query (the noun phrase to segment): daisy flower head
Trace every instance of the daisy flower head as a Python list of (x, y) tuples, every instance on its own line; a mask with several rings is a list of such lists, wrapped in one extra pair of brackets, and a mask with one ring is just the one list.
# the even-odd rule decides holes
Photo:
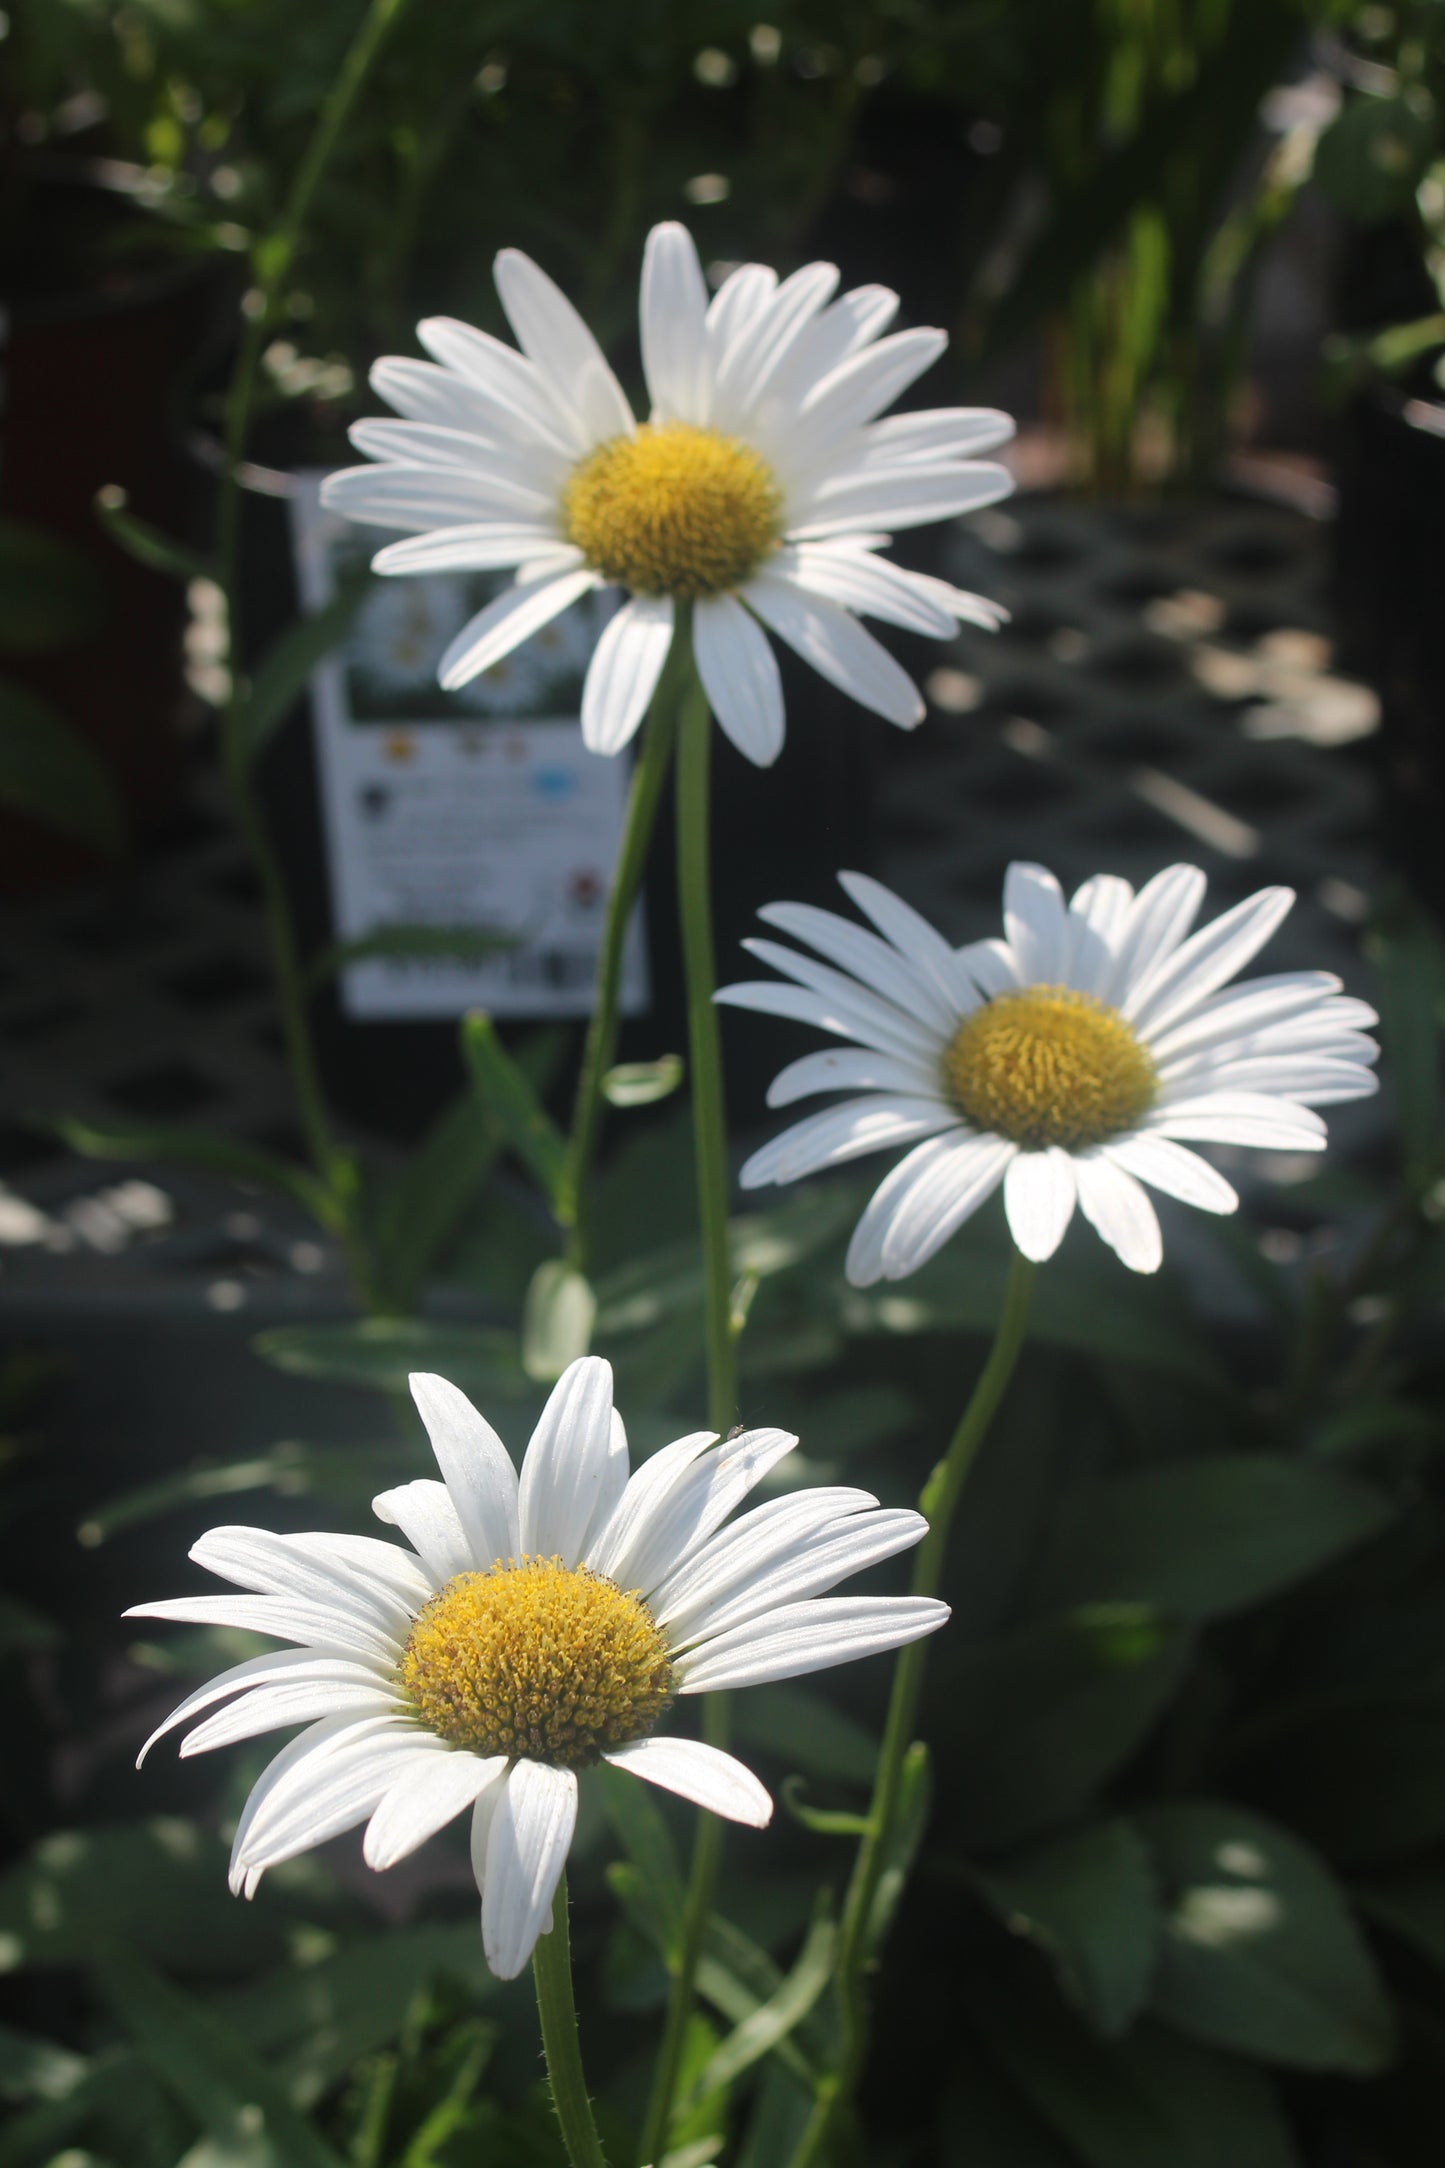
[(681, 1437), (632, 1472), (608, 1363), (591, 1356), (572, 1363), (552, 1393), (517, 1472), (500, 1439), (457, 1387), (428, 1374), (410, 1381), (442, 1473), (380, 1494), (374, 1511), (406, 1540), (223, 1527), (202, 1536), (189, 1555), (239, 1590), (140, 1605), (125, 1615), (241, 1628), (295, 1645), (236, 1664), (187, 1697), (144, 1746), (211, 1709), (181, 1740), (183, 1757), (298, 1723), (306, 1727), (273, 1758), (249, 1794), (232, 1843), (231, 1889), (250, 1897), (267, 1869), (365, 1822), (363, 1855), (372, 1868), (389, 1868), (468, 1809), (486, 1960), (497, 1976), (515, 1977), (545, 1930), (576, 1822), (579, 1771), (603, 1760), (725, 1817), (760, 1828), (772, 1815), (770, 1795), (744, 1764), (709, 1744), (655, 1730), (677, 1698), (790, 1677), (902, 1645), (940, 1627), (949, 1610), (930, 1598), (827, 1595), (840, 1580), (918, 1543), (927, 1525), (916, 1512), (884, 1510), (867, 1491), (841, 1487), (796, 1490), (729, 1518), (798, 1440), (777, 1429)]
[(850, 1096), (788, 1128), (751, 1157), (740, 1174), (745, 1189), (785, 1182), (879, 1149), (913, 1146), (875, 1192), (850, 1241), (846, 1273), (856, 1287), (909, 1276), (1002, 1184), (1011, 1237), (1026, 1258), (1042, 1262), (1056, 1250), (1077, 1206), (1128, 1268), (1152, 1273), (1162, 1260), (1161, 1229), (1144, 1185), (1214, 1213), (1233, 1212), (1239, 1200), (1224, 1176), (1188, 1146), (1197, 1142), (1298, 1151), (1323, 1150), (1326, 1126), (1313, 1107), (1372, 1094), (1375, 1013), (1326, 971), (1286, 972), (1228, 984), (1275, 932), (1294, 900), (1289, 888), (1266, 888), (1193, 932), (1207, 882), (1197, 867), (1171, 866), (1138, 891), (1112, 874), (1089, 878), (1066, 903), (1057, 879), (1040, 865), (1013, 863), (1004, 882), (1004, 935), (955, 949), (901, 898), (862, 874), (840, 874), (842, 887), (877, 931), (816, 907), (778, 903), (759, 915), (815, 952), (813, 956), (765, 939), (744, 944), (782, 977), (720, 989), (718, 1001), (818, 1026), (853, 1045), (804, 1055), (777, 1075), (767, 1097), (776, 1108), (825, 1092)]
[(615, 754), (636, 732), (664, 666), (680, 605), (689, 609), (694, 657), (710, 706), (730, 739), (758, 766), (774, 761), (785, 736), (782, 688), (770, 632), (856, 701), (908, 729), (924, 717), (917, 686), (859, 620), (864, 616), (944, 639), (963, 621), (993, 629), (1006, 613), (941, 579), (903, 570), (880, 553), (897, 530), (965, 513), (1009, 494), (1008, 470), (978, 458), (1013, 434), (1010, 418), (994, 410), (942, 408), (877, 418), (944, 350), (946, 334), (927, 328), (888, 333), (899, 297), (879, 285), (839, 293), (836, 267), (811, 263), (782, 280), (760, 264), (737, 267), (710, 298), (691, 236), (670, 222), (651, 230), (642, 271), (639, 324), (651, 414), (640, 423), (589, 329), (552, 280), (519, 250), (496, 257), (495, 282), (518, 347), (448, 318), (423, 321), (417, 332), (433, 361), (385, 358), (372, 371), (373, 388), (404, 418), (355, 424), (351, 441), (374, 463), (330, 476), (322, 494), (333, 508), (356, 520), (410, 531), (372, 561), (384, 575), (514, 569), (515, 581), (456, 634), (438, 666), (441, 685), (452, 690), (484, 671), (592, 588), (619, 587), (626, 598), (598, 641), (585, 682), (581, 728), (591, 750)]

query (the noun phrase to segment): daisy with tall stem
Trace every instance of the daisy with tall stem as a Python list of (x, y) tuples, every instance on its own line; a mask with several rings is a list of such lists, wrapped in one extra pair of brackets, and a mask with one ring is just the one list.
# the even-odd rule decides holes
[[(783, 279), (753, 263), (732, 270), (711, 297), (688, 232), (669, 222), (649, 234), (642, 272), (639, 329), (651, 414), (640, 424), (594, 337), (553, 281), (522, 252), (503, 250), (494, 267), (499, 296), (521, 351), (461, 323), (433, 318), (417, 328), (431, 361), (389, 357), (376, 365), (371, 382), (402, 419), (359, 422), (351, 438), (372, 463), (329, 478), (325, 501), (352, 519), (412, 531), (372, 560), (382, 575), (510, 569), (515, 579), (452, 640), (438, 667), (443, 687), (463, 686), (591, 590), (617, 588), (624, 599), (600, 638), (585, 678), (580, 727), (591, 750), (616, 755), (645, 724), (604, 932), (561, 1203), (571, 1262), (586, 1269), (586, 1194), (600, 1126), (603, 1080), (615, 1053), (624, 932), (641, 880), (669, 763), (675, 757), (678, 880), (704, 1273), (709, 1421), (723, 1430), (737, 1403), (724, 1113), (709, 875), (711, 716), (752, 763), (770, 766), (784, 745), (784, 701), (771, 633), (859, 703), (906, 729), (925, 714), (918, 688), (862, 622), (863, 615), (934, 638), (951, 638), (963, 622), (993, 629), (1004, 613), (944, 580), (902, 569), (882, 554), (896, 530), (972, 511), (1009, 493), (1008, 471), (978, 457), (1012, 435), (1009, 418), (992, 410), (942, 408), (877, 418), (944, 350), (942, 331), (888, 331), (899, 297), (879, 285), (838, 294), (838, 270), (816, 262)], [(682, 1938), (644, 2131), (644, 2162), (664, 2152), (720, 1852), (721, 1825), (705, 1814), (696, 1839)], [(708, 1737), (719, 1748), (727, 1737), (724, 1705), (709, 1704)]]
[[(1231, 1184), (1190, 1146), (1198, 1142), (1308, 1153), (1325, 1148), (1325, 1123), (1314, 1108), (1374, 1093), (1375, 1012), (1324, 971), (1290, 971), (1229, 984), (1276, 932), (1294, 901), (1288, 888), (1265, 888), (1194, 932), (1206, 877), (1192, 865), (1170, 866), (1139, 891), (1111, 874), (1091, 877), (1066, 901), (1057, 879), (1040, 865), (1013, 864), (1004, 883), (1004, 934), (956, 949), (901, 898), (862, 874), (839, 875), (846, 894), (871, 925), (810, 906), (777, 903), (760, 916), (803, 947), (754, 938), (745, 946), (780, 976), (723, 988), (719, 1002), (808, 1024), (850, 1044), (802, 1055), (777, 1075), (767, 1097), (776, 1108), (826, 1093), (847, 1095), (786, 1129), (744, 1164), (744, 1188), (781, 1184), (893, 1145), (913, 1147), (877, 1188), (850, 1241), (846, 1274), (857, 1288), (910, 1276), (1001, 1186), (1014, 1255), (993, 1347), (950, 1445), (919, 1498), (929, 1529), (915, 1556), (913, 1594), (937, 1597), (952, 1523), (970, 1471), (1023, 1347), (1034, 1270), (1056, 1252), (1077, 1207), (1128, 1269), (1153, 1273), (1162, 1261), (1162, 1234), (1145, 1186), (1213, 1213), (1232, 1213), (1239, 1201)], [(812, 2168), (856, 2087), (865, 2048), (868, 1933), (882, 1863), (893, 1835), (927, 1659), (920, 1646), (898, 1660), (872, 1802), (845, 1901), (837, 1972), (844, 2041), (839, 2066), (821, 2094), (793, 2168)]]

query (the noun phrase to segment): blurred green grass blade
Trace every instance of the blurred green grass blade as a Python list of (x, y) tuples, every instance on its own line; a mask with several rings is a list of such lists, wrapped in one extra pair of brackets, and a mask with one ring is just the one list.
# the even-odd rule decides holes
[(501, 1132), (506, 1143), (539, 1180), (555, 1216), (560, 1217), (566, 1207), (568, 1157), (566, 1140), (541, 1103), (540, 1096), (518, 1060), (502, 1045), (489, 1014), (477, 1009), (463, 1019), (461, 1030), (462, 1053), (480, 1101)]
[(187, 1126), (97, 1122), (87, 1118), (63, 1115), (33, 1117), (35, 1124), (59, 1136), (78, 1154), (95, 1159), (167, 1161), (202, 1168), (242, 1183), (289, 1195), (316, 1218), (325, 1218), (329, 1211), (323, 1186), (301, 1166), (240, 1139), (206, 1129)]
[(262, 753), (306, 689), (311, 674), (350, 629), (372, 580), (369, 571), (358, 572), (343, 582), (330, 602), (315, 612), (302, 615), (273, 644), (251, 676), (238, 704), (237, 724), (249, 759), (254, 760)]
[(203, 558), (130, 510), (126, 490), (114, 484), (101, 488), (95, 499), (96, 516), (105, 532), (132, 560), (184, 583), (197, 579), (215, 579), (214, 569)]

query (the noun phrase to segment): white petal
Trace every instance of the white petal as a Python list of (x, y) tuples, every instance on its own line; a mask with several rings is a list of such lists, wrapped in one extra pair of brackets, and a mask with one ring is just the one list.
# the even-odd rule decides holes
[(920, 1029), (917, 1040), (907, 1037), (899, 1024), (863, 1021), (857, 1000), (842, 1001), (805, 988), (769, 981), (747, 981), (718, 989), (714, 997), (716, 1003), (809, 1024), (894, 1057), (927, 1060), (937, 1055), (937, 1047), (927, 1042)]
[(711, 373), (708, 364), (707, 341), (708, 294), (696, 250), (688, 231), (675, 221), (654, 226), (647, 239), (641, 277), (640, 318), (643, 367), (652, 403), (654, 422), (675, 420), (705, 427), (710, 420)]
[(1150, 880), (1133, 901), (1118, 945), (1113, 973), (1108, 987), (1100, 988), (1100, 997), (1119, 1007), (1132, 987), (1165, 963), (1188, 933), (1205, 894), (1206, 878), (1200, 869), (1184, 863), (1164, 869)]
[(1008, 1165), (1005, 1177), (1005, 1208), (1013, 1240), (1024, 1257), (1034, 1262), (1045, 1262), (1057, 1249), (1072, 1217), (1077, 1194), (1072, 1162), (1068, 1153), (1056, 1147), (1043, 1151), (1020, 1151)]
[(593, 1569), (627, 1588), (637, 1583), (632, 1561), (648, 1529), (701, 1453), (717, 1442), (717, 1433), (706, 1431), (688, 1435), (662, 1448), (633, 1473), (611, 1517), (588, 1547), (587, 1562)]
[(775, 1613), (779, 1605), (823, 1594), (840, 1581), (916, 1545), (927, 1532), (927, 1521), (909, 1509), (865, 1512), (796, 1546), (767, 1573), (758, 1573), (740, 1587), (704, 1607), (690, 1606), (685, 1625), (671, 1627), (668, 1638), (675, 1646), (683, 1641), (706, 1646), (750, 1621)]
[(1101, 1155), (1082, 1154), (1074, 1162), (1080, 1208), (1103, 1239), (1129, 1269), (1147, 1274), (1157, 1270), (1162, 1258), (1162, 1241), (1156, 1214), (1143, 1187), (1119, 1165)]
[(507, 1775), (510, 1764), (504, 1763), (479, 1795), (473, 1809), (469, 1834), (469, 1847), (472, 1868), (479, 1896), (484, 1895), (487, 1847), (496, 1810), (505, 1796)]
[(302, 1677), (256, 1685), (190, 1731), (180, 1743), (179, 1758), (188, 1758), (265, 1732), (335, 1716), (381, 1716), (398, 1713), (407, 1705), (396, 1687), (369, 1673), (344, 1683), (331, 1678)]
[(444, 690), (456, 690), (506, 655), (587, 592), (600, 584), (597, 574), (585, 566), (512, 586), (487, 604), (451, 642), (438, 663), (438, 680)]
[(130, 1607), (123, 1616), (227, 1627), (303, 1644), (314, 1651), (354, 1656), (382, 1663), (397, 1661), (405, 1638), (340, 1610), (335, 1606), (278, 1596), (218, 1594), (187, 1597)]
[(1112, 875), (1098, 875), (1083, 883), (1070, 900), (1062, 982), (1106, 1000), (1112, 983), (1115, 959), (1124, 934), (1133, 900), (1133, 890), (1128, 882)]
[(1241, 1091), (1274, 1095), (1308, 1104), (1330, 1104), (1372, 1096), (1379, 1090), (1379, 1081), (1369, 1066), (1356, 1060), (1340, 1060), (1318, 1055), (1288, 1055), (1270, 1054), (1234, 1059), (1222, 1048), (1217, 1056), (1197, 1059), (1168, 1072), (1169, 1102), (1176, 1096), (1195, 1095), (1203, 1091)]
[(953, 948), (913, 907), (868, 875), (843, 870), (838, 876), (840, 884), (856, 905), (865, 912), (917, 971), (933, 982), (955, 1022), (978, 1005), (978, 989)]
[(550, 526), (555, 516), (555, 499), (549, 488), (479, 471), (387, 463), (340, 470), (326, 476), (321, 489), (323, 504), (355, 521), (414, 531), (481, 522)]
[(1333, 974), (1322, 972), (1280, 973), (1234, 984), (1203, 1001), (1170, 1029), (1148, 1035), (1150, 1050), (1157, 1064), (1167, 1064), (1188, 1053), (1200, 1051), (1324, 1009), (1325, 1002), (1339, 992), (1340, 982)]
[(820, 1111), (796, 1123), (751, 1155), (739, 1173), (740, 1186), (746, 1190), (794, 1181), (823, 1168), (961, 1126), (955, 1109), (940, 1101), (879, 1096), (852, 1101)]
[(1170, 1196), (1210, 1212), (1226, 1214), (1238, 1209), (1238, 1194), (1219, 1172), (1195, 1153), (1163, 1136), (1155, 1134), (1123, 1137), (1102, 1147), (1104, 1155), (1131, 1175)]
[(1000, 410), (949, 408), (911, 411), (887, 417), (869, 425), (864, 437), (869, 462), (890, 467), (910, 460), (973, 457), (1007, 443), (1016, 433), (1013, 418)]
[(668, 1627), (673, 1641), (693, 1638), (688, 1629), (699, 1614), (732, 1597), (738, 1589), (767, 1574), (812, 1539), (875, 1509), (879, 1503), (872, 1493), (850, 1486), (814, 1486), (767, 1501), (739, 1516), (698, 1547), (648, 1595), (654, 1618)]
[(231, 1666), (188, 1695), (148, 1737), (136, 1758), (139, 1769), (154, 1744), (197, 1713), (243, 1688), (287, 1680), (328, 1681), (340, 1688), (368, 1685), (381, 1688), (390, 1684), (391, 1670), (356, 1660), (316, 1655), (310, 1648), (264, 1653)]
[(1133, 982), (1120, 1010), (1143, 1033), (1152, 1037), (1223, 984), (1258, 952), (1284, 919), (1294, 900), (1294, 891), (1279, 887), (1263, 890), (1196, 932), (1163, 964)]
[(772, 1798), (750, 1770), (732, 1756), (703, 1742), (671, 1737), (654, 1737), (636, 1741), (603, 1755), (606, 1761), (722, 1817), (752, 1827), (765, 1827), (772, 1817)]
[(881, 1278), (901, 1279), (925, 1263), (998, 1186), (1017, 1147), (997, 1137), (968, 1134), (936, 1137), (916, 1147), (884, 1180), (861, 1217), (849, 1246), (845, 1270), (853, 1286), (870, 1286)]
[(328, 1533), (279, 1535), (269, 1530), (224, 1525), (206, 1532), (190, 1549), (192, 1561), (250, 1591), (338, 1607), (352, 1617), (380, 1624), (386, 1631), (406, 1630), (419, 1602), (425, 1601), (432, 1589), (419, 1561), (398, 1545)]
[[(516, 413), (502, 407), (485, 392), (447, 368), (409, 358), (387, 356), (374, 363), (368, 375), (372, 387), (394, 410), (411, 421), (464, 431), (503, 446), (517, 443)], [(544, 440), (534, 435), (529, 441), (541, 453)], [(553, 458), (560, 460), (560, 447), (549, 446)]]
[(912, 728), (923, 718), (926, 706), (914, 683), (875, 638), (844, 609), (821, 595), (810, 594), (786, 580), (763, 572), (750, 581), (743, 592), (748, 605), (819, 674), (865, 706), (901, 727)]
[(776, 760), (784, 740), (784, 701), (778, 664), (766, 636), (746, 609), (729, 593), (698, 599), (693, 608), (693, 643), (695, 662), (710, 706), (725, 734), (754, 765), (768, 767)]
[(738, 429), (750, 416), (749, 410), (765, 396), (771, 379), (786, 365), (792, 349), (835, 290), (839, 274), (834, 266), (818, 263), (801, 267), (782, 282), (731, 341), (719, 359), (714, 384), (713, 424), (723, 430)]
[(1057, 985), (1061, 982), (1069, 936), (1062, 892), (1056, 877), (1042, 866), (1015, 861), (1007, 869), (1004, 893), (1005, 930), (1025, 984)]
[(559, 412), (579, 415), (593, 445), (633, 431), (635, 425), (630, 407), (597, 342), (573, 306), (547, 274), (519, 249), (505, 249), (498, 254), (493, 268), (497, 290), (518, 342), (535, 366)]
[(796, 1436), (772, 1428), (749, 1431), (725, 1440), (698, 1460), (656, 1506), (630, 1548), (623, 1585), (639, 1587), (646, 1597), (704, 1543), (770, 1470), (797, 1446)]
[(776, 273), (768, 267), (744, 263), (724, 280), (709, 304), (706, 322), (710, 369), (713, 374), (734, 342), (748, 333), (762, 315), (778, 286)]
[(959, 1021), (958, 1005), (936, 986), (929, 972), (915, 963), (911, 955), (851, 921), (811, 905), (783, 903), (764, 906), (758, 914), (762, 920), (806, 944), (897, 1007), (901, 1007), (934, 1030), (951, 1037)]
[(768, 1089), (767, 1105), (777, 1109), (822, 1092), (870, 1090), (909, 1095), (927, 1094), (937, 1086), (936, 1068), (926, 1062), (864, 1050), (826, 1048), (799, 1058), (780, 1071)]
[[(495, 520), (440, 528), (384, 546), (372, 559), (372, 570), (384, 576), (510, 568), (536, 558), (542, 551), (560, 553), (556, 531), (541, 521), (523, 522)], [(580, 565), (583, 553), (576, 549), (572, 561)]]
[(890, 1050), (908, 1057), (938, 1055), (950, 1034), (915, 1013), (927, 1004), (914, 999), (910, 1007), (903, 1002), (914, 990), (906, 964), (888, 952), (870, 966), (870, 975), (890, 977), (900, 997), (896, 1000), (813, 958), (761, 937), (748, 937), (742, 945), (748, 952), (786, 976), (825, 998), (839, 1015), (848, 1018), (855, 1036), (870, 1035), (874, 1043), (888, 1042)]
[(445, 1379), (433, 1374), (413, 1373), (408, 1381), (455, 1511), (473, 1553), (471, 1564), (479, 1569), (521, 1553), (518, 1519), (518, 1478), (504, 1444), (464, 1393)]
[(511, 1979), (523, 1971), (549, 1913), (576, 1826), (577, 1780), (573, 1772), (522, 1759), (511, 1769), (492, 1815), (486, 1857), (482, 1912), (484, 1949), (489, 1967), (498, 1978)]
[(248, 1798), (233, 1846), (232, 1875), (254, 1874), (319, 1845), (365, 1819), (419, 1749), (417, 1732), (409, 1723), (393, 1718), (364, 1718), (358, 1721), (341, 1720), (334, 1730), (330, 1719), (313, 1726), (270, 1764)]
[(1019, 990), (1025, 981), (1018, 962), (1008, 942), (995, 938), (990, 938), (963, 945), (956, 953), (959, 965), (989, 998)]
[(826, 596), (844, 608), (934, 638), (951, 638), (957, 629), (953, 614), (939, 603), (915, 576), (888, 560), (820, 543), (798, 545), (782, 550), (771, 560), (770, 570), (810, 592)]
[(1210, 1092), (1196, 1098), (1167, 1100), (1151, 1112), (1140, 1125), (1143, 1131), (1177, 1139), (1243, 1145), (1276, 1150), (1323, 1150), (1327, 1139), (1324, 1120), (1304, 1107), (1257, 1093)]
[(318, 1771), (331, 1753), (349, 1749), (360, 1738), (374, 1738), (378, 1729), (377, 1720), (341, 1716), (316, 1722), (282, 1748), (268, 1763), (246, 1798), (234, 1833), (227, 1877), (232, 1894), (253, 1895), (261, 1873), (251, 1874), (242, 1863), (242, 1851), (254, 1822), (274, 1790), (304, 1763)]
[[(352, 424), (348, 432), (351, 443), (368, 458), (391, 464), (478, 475), (489, 483), (503, 482), (554, 500), (567, 471), (561, 459), (545, 458), (531, 447), (495, 441), (468, 429), (428, 422), (418, 423), (370, 417)], [(554, 540), (562, 537), (556, 519), (544, 523)]]
[[(477, 1553), (469, 1540), (446, 1484), (430, 1479), (419, 1479), (377, 1495), (371, 1503), (378, 1518), (400, 1529), (424, 1563), (436, 1587), (477, 1566)], [(492, 1551), (491, 1558), (508, 1553)]]
[(1012, 494), (1014, 480), (1005, 467), (982, 463), (927, 468), (903, 465), (885, 469), (868, 469), (828, 481), (801, 495), (797, 506), (789, 505), (787, 536), (789, 540), (821, 539), (865, 524), (892, 531), (972, 512)]
[(519, 1507), (521, 1551), (529, 1557), (558, 1557), (569, 1567), (581, 1561), (599, 1505), (612, 1510), (608, 1496), (612, 1433), (613, 1381), (610, 1363), (589, 1355), (570, 1363), (553, 1389), (527, 1449), (521, 1470)]
[(681, 1658), (677, 1667), (681, 1694), (727, 1690), (801, 1675), (905, 1645), (943, 1626), (950, 1614), (948, 1605), (926, 1598), (822, 1598), (781, 1607), (766, 1620), (754, 1621)]
[(674, 626), (674, 605), (669, 597), (633, 597), (609, 620), (598, 642), (584, 682), (581, 721), (583, 741), (593, 753), (613, 755), (630, 741), (646, 713), (671, 646)]
[(389, 1869), (414, 1851), (472, 1804), (507, 1768), (506, 1756), (487, 1758), (438, 1744), (438, 1751), (418, 1757), (401, 1772), (382, 1797), (370, 1819), (363, 1842), (363, 1857), (368, 1865), (378, 1871)]
[(591, 440), (570, 400), (562, 404), (554, 401), (540, 373), (526, 357), (489, 334), (453, 319), (433, 318), (418, 323), (417, 335), (428, 351), (500, 410), (500, 427), (513, 442), (536, 436), (551, 448), (574, 457), (590, 448)]

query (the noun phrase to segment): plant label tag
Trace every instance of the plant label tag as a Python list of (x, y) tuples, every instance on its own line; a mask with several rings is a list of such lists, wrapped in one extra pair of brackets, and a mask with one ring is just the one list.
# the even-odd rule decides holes
[[(311, 673), (310, 686), (335, 940), (347, 949), (366, 944), (339, 972), (343, 1009), (362, 1021), (449, 1018), (479, 1006), (500, 1017), (568, 1017), (590, 1013), (608, 895), (623, 833), (628, 763), (587, 752), (578, 722), (584, 670), (610, 610), (606, 598), (587, 596), (512, 654), (454, 694), (436, 682), (438, 657), (467, 620), (508, 583), (504, 575), (443, 574), (377, 580), (366, 586), (347, 630)], [(298, 593), (308, 613), (327, 608), (366, 564), (381, 536), (330, 514), (320, 503), (321, 472), (300, 474), (291, 506)], [(622, 1011), (638, 1014), (650, 1001), (640, 906), (629, 924), (621, 991)]]

